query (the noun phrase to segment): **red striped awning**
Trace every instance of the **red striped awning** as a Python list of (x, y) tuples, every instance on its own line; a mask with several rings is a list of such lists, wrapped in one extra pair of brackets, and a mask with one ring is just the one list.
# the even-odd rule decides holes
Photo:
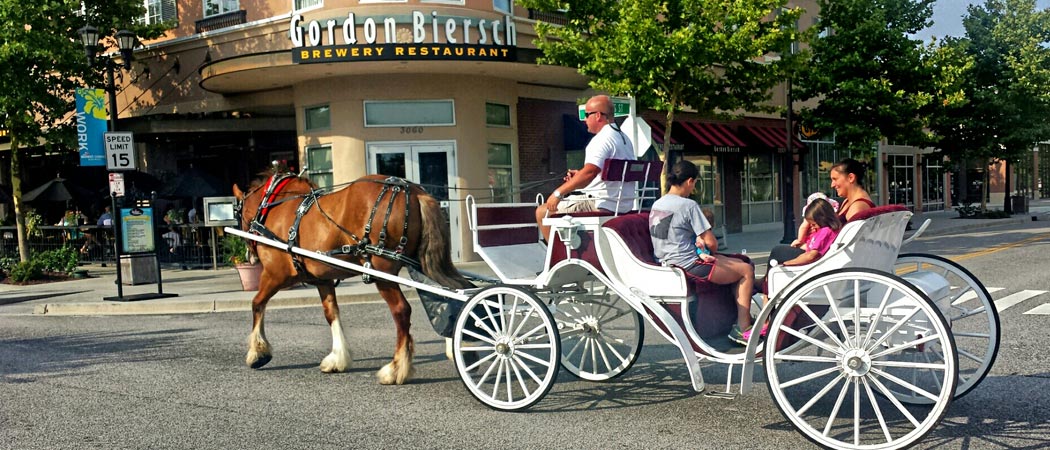
[[(786, 131), (784, 128), (764, 126), (744, 126), (745, 129), (758, 139), (757, 140), (767, 147), (775, 149), (786, 149)], [(793, 146), (798, 149), (803, 149), (806, 147), (797, 137), (793, 136), (792, 141)]]
[[(651, 129), (652, 140), (659, 145), (661, 145), (665, 142), (663, 141), (665, 130), (664, 123), (656, 120), (646, 119), (646, 123), (648, 123)], [(672, 137), (671, 142), (672, 145), (679, 143)]]
[(690, 121), (680, 121), (679, 123), (693, 136), (703, 145), (717, 147), (731, 147), (742, 148), (748, 145), (735, 134), (729, 126), (721, 124), (709, 123)]

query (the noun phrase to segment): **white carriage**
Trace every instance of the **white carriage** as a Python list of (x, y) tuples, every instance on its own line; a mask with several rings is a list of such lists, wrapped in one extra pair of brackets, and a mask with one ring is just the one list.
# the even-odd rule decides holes
[[(903, 448), (918, 441), (935, 427), (953, 399), (971, 391), (991, 369), (999, 346), (998, 315), (985, 288), (972, 274), (951, 261), (932, 255), (898, 254), (911, 213), (899, 207), (874, 208), (869, 217), (847, 223), (825, 257), (808, 266), (769, 268), (769, 302), (754, 307), (755, 324), (769, 323), (768, 337), (754, 333), (744, 349), (726, 339), (737, 309), (729, 287), (711, 284), (673, 267), (662, 267), (654, 261), (645, 211), (617, 216), (567, 216), (545, 219), (552, 229), (550, 246), (539, 243), (534, 214), (537, 203), (481, 204), (468, 197), (468, 219), (476, 250), (500, 279), (484, 287), (451, 291), (422, 278), (405, 279), (294, 247), (289, 252), (417, 288), (437, 333), (452, 338), (452, 355), (463, 384), (474, 397), (491, 408), (508, 411), (523, 410), (541, 400), (551, 388), (561, 367), (582, 379), (598, 382), (620, 376), (636, 362), (643, 345), (645, 321), (679, 350), (695, 391), (706, 390), (701, 365), (723, 364), (727, 372), (725, 389), (713, 395), (730, 397), (751, 392), (756, 363), (764, 363), (766, 382), (776, 404), (788, 421), (813, 442), (829, 448)], [(660, 163), (609, 160), (603, 173), (605, 179), (646, 182), (659, 178)], [(283, 249), (285, 244), (228, 229), (236, 234)], [(739, 392), (730, 391), (734, 380), (739, 380)]]

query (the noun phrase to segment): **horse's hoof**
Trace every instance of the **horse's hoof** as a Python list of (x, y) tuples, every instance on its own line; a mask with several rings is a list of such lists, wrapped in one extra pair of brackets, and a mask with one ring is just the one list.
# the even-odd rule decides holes
[(254, 362), (250, 362), (249, 367), (253, 369), (258, 369), (264, 366), (270, 362), (273, 356), (270, 355), (263, 355), (258, 357)]
[(383, 385), (401, 385), (408, 381), (414, 373), (414, 368), (405, 369), (402, 367), (396, 367), (391, 363), (382, 367), (376, 374), (378, 382)]

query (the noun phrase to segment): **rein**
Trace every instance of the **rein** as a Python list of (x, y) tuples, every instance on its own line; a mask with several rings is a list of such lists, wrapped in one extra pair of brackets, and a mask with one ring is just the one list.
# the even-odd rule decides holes
[[(421, 270), (420, 262), (404, 254), (404, 249), (408, 242), (408, 235), (410, 207), (410, 183), (400, 178), (392, 177), (382, 180), (367, 180), (384, 185), (376, 199), (364, 228), (362, 238), (342, 226), (320, 207), (318, 200), (321, 196), (333, 193), (324, 189), (313, 189), (307, 193), (276, 200), (280, 192), (297, 176), (290, 173), (272, 175), (268, 181), (255, 217), (250, 223), (248, 231), (286, 244), (294, 266), (297, 272), (315, 280), (319, 280), (306, 270), (303, 257), (292, 252), (292, 248), (298, 246), (299, 230), (302, 220), (312, 207), (316, 207), (323, 217), (352, 239), (356, 244), (342, 246), (333, 250), (318, 252), (330, 256), (347, 255), (365, 258), (364, 267), (371, 268), (371, 256), (377, 256), (406, 264), (417, 270)], [(296, 210), (296, 216), (288, 232), (288, 241), (282, 240), (265, 226), (265, 221), (272, 208), (279, 204), (298, 198), (303, 198)], [(403, 194), (405, 207), (401, 239), (392, 250), (386, 247), (387, 229), (398, 194)], [(388, 192), (386, 211), (376, 244), (372, 244), (369, 239), (376, 214)], [(365, 284), (373, 281), (369, 275), (362, 274)], [(256, 243), (252, 240), (251, 244), (254, 252)], [(244, 196), (251, 195), (258, 187)], [(239, 207), (236, 215), (240, 218)]]

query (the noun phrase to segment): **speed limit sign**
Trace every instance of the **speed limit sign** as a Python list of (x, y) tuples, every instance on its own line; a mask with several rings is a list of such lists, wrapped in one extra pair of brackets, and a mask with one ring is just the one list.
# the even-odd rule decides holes
[(106, 154), (106, 164), (107, 170), (136, 170), (136, 161), (134, 153), (134, 141), (132, 132), (105, 132), (104, 139)]

